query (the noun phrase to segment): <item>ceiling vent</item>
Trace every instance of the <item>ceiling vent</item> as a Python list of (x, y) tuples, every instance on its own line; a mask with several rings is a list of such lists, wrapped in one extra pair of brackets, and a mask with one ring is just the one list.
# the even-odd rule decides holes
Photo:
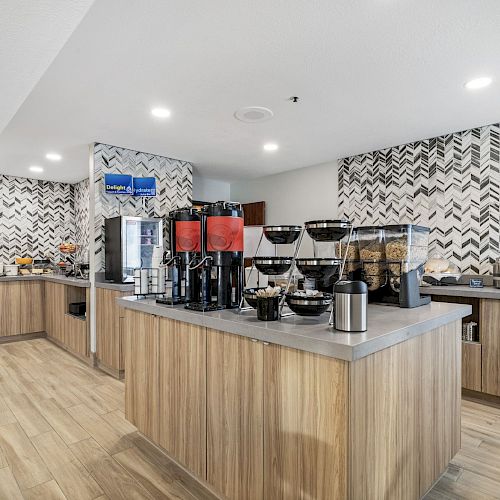
[(248, 123), (259, 123), (267, 121), (273, 118), (273, 113), (270, 109), (263, 107), (252, 106), (248, 107), (241, 108), (234, 113), (235, 118), (243, 122)]

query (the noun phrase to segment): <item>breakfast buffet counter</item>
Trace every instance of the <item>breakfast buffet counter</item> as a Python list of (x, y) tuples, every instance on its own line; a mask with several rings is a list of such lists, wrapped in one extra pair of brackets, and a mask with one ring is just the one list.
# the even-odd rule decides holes
[(55, 343), (88, 363), (90, 356), (90, 333), (88, 317), (90, 308), (90, 285), (88, 281), (57, 275), (0, 277), (0, 309), (2, 313), (0, 319), (0, 342), (45, 336)]
[(123, 316), (125, 364), (125, 417), (175, 460), (225, 498), (286, 498), (345, 499), (377, 498), (420, 499), (442, 474), (460, 446), (461, 364), (461, 320), (472, 311), (470, 305), (435, 303), (414, 309), (369, 305), (367, 333), (342, 334), (328, 328), (328, 314), (318, 318), (291, 317), (275, 322), (258, 321), (254, 312), (224, 311), (201, 313), (128, 297), (116, 299)]
[(63, 284), (77, 287), (86, 288), (90, 288), (90, 281), (82, 279), (71, 277), (67, 277), (63, 275), (53, 274), (47, 274), (39, 275), (31, 274), (29, 275), (7, 276), (0, 277), (0, 282), (16, 282), (39, 281), (45, 281)]
[(138, 299), (134, 297), (117, 298), (119, 306), (195, 325), (214, 329), (262, 341), (349, 361), (353, 361), (457, 320), (470, 314), (471, 306), (462, 304), (432, 303), (428, 305), (412, 309), (404, 309), (397, 307), (369, 304), (368, 309), (368, 331), (361, 333), (346, 333), (332, 329), (328, 324), (329, 313), (325, 313), (318, 317), (292, 316), (284, 318), (280, 321), (259, 321), (254, 310), (240, 312), (236, 309), (210, 312), (198, 312), (186, 309), (182, 306), (170, 306), (156, 303), (154, 299)]

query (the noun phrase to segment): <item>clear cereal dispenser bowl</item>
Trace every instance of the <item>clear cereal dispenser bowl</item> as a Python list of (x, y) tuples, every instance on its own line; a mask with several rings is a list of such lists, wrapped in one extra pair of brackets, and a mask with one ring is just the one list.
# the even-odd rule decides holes
[(386, 257), (385, 254), (385, 234), (384, 227), (380, 226), (362, 226), (357, 228), (358, 245), (360, 258), (363, 261), (384, 261)]
[(411, 224), (405, 224), (401, 225), (385, 225), (385, 253), (388, 261), (399, 261), (402, 265), (401, 272), (410, 271), (416, 269), (425, 264), (428, 258), (428, 252), (430, 228)]

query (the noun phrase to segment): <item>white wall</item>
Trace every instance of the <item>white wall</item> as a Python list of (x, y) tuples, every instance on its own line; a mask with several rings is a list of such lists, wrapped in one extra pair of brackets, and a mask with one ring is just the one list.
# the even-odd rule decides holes
[[(230, 200), (245, 203), (249, 202), (266, 201), (266, 224), (272, 225), (279, 224), (295, 224), (300, 225), (309, 220), (322, 219), (335, 219), (338, 215), (338, 165), (336, 160), (327, 163), (263, 177), (252, 180), (247, 180), (231, 184)], [(312, 255), (312, 241), (305, 235), (300, 255), (307, 256)]]
[(199, 201), (214, 202), (223, 200), (230, 201), (230, 183), (218, 180), (210, 179), (201, 176), (194, 171), (193, 172), (193, 192), (192, 196), (193, 200)]

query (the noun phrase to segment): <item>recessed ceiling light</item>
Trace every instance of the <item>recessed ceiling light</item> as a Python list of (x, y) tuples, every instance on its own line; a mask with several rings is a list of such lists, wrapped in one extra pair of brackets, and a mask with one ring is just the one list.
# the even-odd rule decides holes
[(274, 143), (266, 143), (265, 145), (264, 143), (263, 149), (270, 152), (278, 150), (279, 147), (278, 144)]
[(38, 166), (30, 166), (29, 169), (31, 172), (40, 173), (44, 171), (44, 169), (42, 167)]
[(153, 116), (160, 118), (167, 118), (171, 115), (171, 111), (169, 109), (160, 107), (154, 107), (156, 108), (152, 108), (151, 113)]
[(61, 155), (57, 153), (51, 152), (52, 153), (47, 153), (46, 156), (47, 159), (53, 161), (59, 161), (63, 158), (62, 157)]
[(474, 90), (483, 88), (489, 86), (492, 82), (492, 78), (488, 77), (481, 77), (469, 81), (465, 83), (465, 87), (469, 90)]

